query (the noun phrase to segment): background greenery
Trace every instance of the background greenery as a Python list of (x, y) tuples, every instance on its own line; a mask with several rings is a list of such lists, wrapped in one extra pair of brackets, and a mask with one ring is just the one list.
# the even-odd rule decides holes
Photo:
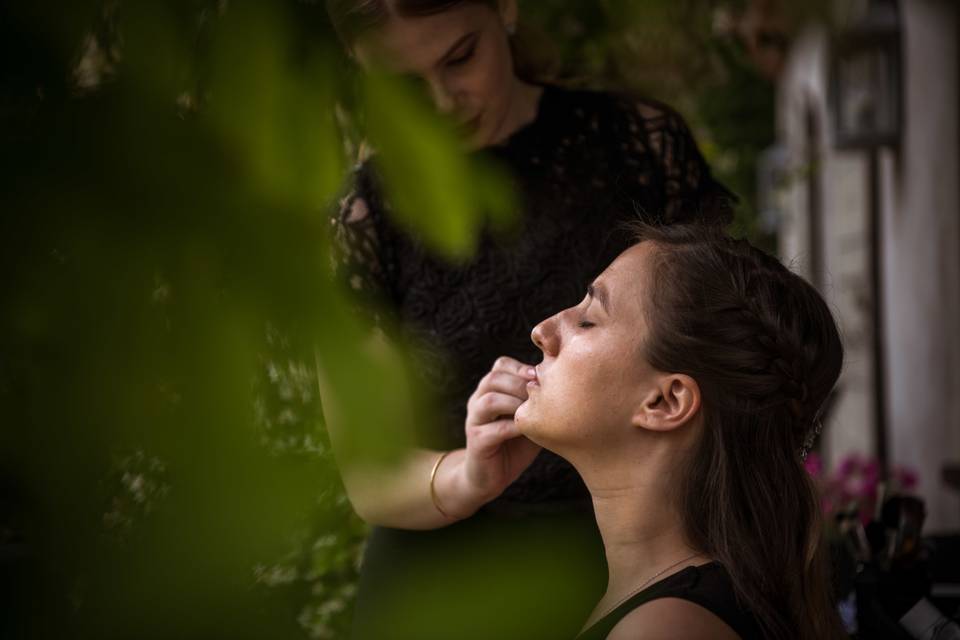
[[(361, 335), (330, 273), (329, 219), (362, 134), (381, 151), (397, 217), (439, 252), (456, 258), (469, 255), (478, 225), (510, 216), (512, 199), (500, 175), (462, 153), (455, 138), (416, 95), (386, 76), (357, 77), (337, 44), (320, 3), (188, 0), (148, 3), (119, 0), (82, 0), (43, 4), (21, 0), (0, 8), (1, 279), (0, 284), (0, 545), (0, 637), (187, 638), (341, 638), (348, 624), (365, 527), (346, 502), (322, 425), (316, 373), (322, 367), (347, 418), (352, 450), (388, 457), (403, 445), (405, 430), (375, 427), (414, 421), (402, 362), (380, 363), (356, 348)], [(688, 118), (716, 175), (743, 198), (736, 227), (757, 239), (753, 188), (756, 155), (772, 141), (772, 88), (752, 70), (736, 41), (714, 30), (715, 11), (738, 5), (704, 0), (535, 1), (521, 2), (525, 22), (537, 37), (531, 47), (573, 84), (643, 91), (674, 105)]]

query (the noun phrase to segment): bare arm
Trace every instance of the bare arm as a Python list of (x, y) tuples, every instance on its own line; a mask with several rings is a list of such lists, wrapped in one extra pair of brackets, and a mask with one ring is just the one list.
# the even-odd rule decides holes
[(465, 481), (463, 474), (463, 461), (465, 449), (456, 450), (446, 457), (438, 469), (434, 484), (438, 500), (449, 517), (443, 516), (434, 504), (429, 491), (429, 476), (441, 452), (418, 448), (409, 451), (400, 464), (390, 467), (355, 466), (344, 471), (343, 476), (349, 499), (360, 517), (370, 524), (394, 528), (418, 530), (439, 528), (471, 515), (487, 501), (483, 496), (475, 495)]
[[(517, 432), (513, 417), (516, 408), (526, 399), (527, 365), (508, 358), (499, 358), (488, 375), (483, 378), (468, 403), (468, 414), (465, 426), (467, 447), (450, 452), (439, 466), (434, 481), (435, 496), (444, 513), (438, 509), (430, 492), (430, 476), (441, 452), (418, 448), (409, 449), (397, 464), (389, 466), (366, 464), (348, 460), (336, 454), (344, 449), (339, 410), (321, 369), (319, 379), (328, 431), (341, 471), (348, 497), (359, 516), (370, 524), (394, 528), (419, 530), (439, 528), (473, 515), (480, 507), (500, 494), (535, 458), (540, 448)], [(393, 349), (387, 341), (379, 341), (376, 348), (385, 352)]]

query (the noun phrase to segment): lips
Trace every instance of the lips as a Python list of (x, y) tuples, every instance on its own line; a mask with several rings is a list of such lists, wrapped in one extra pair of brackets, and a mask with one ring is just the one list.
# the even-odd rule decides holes
[(540, 377), (539, 366), (535, 366), (534, 369), (535, 376), (533, 380), (528, 381), (526, 385), (528, 389), (534, 387), (540, 387)]

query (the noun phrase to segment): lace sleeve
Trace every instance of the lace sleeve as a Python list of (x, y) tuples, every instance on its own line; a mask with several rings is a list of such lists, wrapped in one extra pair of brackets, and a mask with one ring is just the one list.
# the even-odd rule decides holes
[(382, 317), (384, 306), (390, 299), (386, 274), (387, 268), (384, 247), (379, 231), (380, 225), (379, 199), (373, 190), (366, 170), (362, 167), (355, 171), (350, 189), (341, 200), (331, 220), (333, 245), (332, 250), (334, 276), (351, 291), (355, 310), (361, 320), (378, 328), (383, 328)]
[(733, 207), (739, 199), (713, 177), (686, 123), (678, 113), (666, 105), (645, 101), (638, 104), (638, 110), (643, 117), (648, 146), (657, 160), (656, 164), (661, 173), (660, 180), (662, 186), (664, 222), (671, 223), (699, 219), (714, 222), (729, 223), (733, 216)]

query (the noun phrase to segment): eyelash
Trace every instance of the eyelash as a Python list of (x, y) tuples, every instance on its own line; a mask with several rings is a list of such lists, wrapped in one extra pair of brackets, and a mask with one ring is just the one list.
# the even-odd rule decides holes
[(582, 320), (578, 322), (578, 327), (584, 329), (590, 328), (595, 326), (595, 324), (591, 322), (584, 320)]
[(473, 46), (461, 56), (457, 58), (452, 59), (447, 62), (448, 66), (456, 67), (465, 64), (473, 55), (477, 47)]

